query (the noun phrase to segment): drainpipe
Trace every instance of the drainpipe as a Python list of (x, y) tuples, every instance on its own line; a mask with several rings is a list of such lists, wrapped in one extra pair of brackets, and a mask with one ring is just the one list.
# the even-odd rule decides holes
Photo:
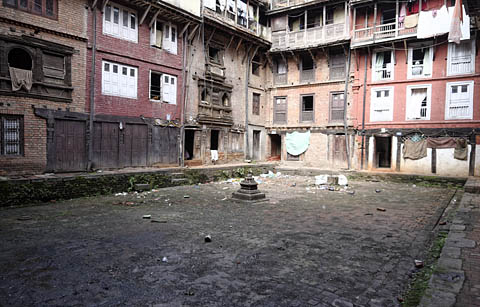
[(348, 88), (350, 77), (351, 54), (351, 49), (349, 48), (348, 52), (347, 63), (347, 76), (345, 84), (344, 95), (344, 128), (345, 138), (348, 168), (349, 169), (351, 168), (350, 151), (350, 150), (347, 125), (348, 125), (347, 120), (347, 109), (348, 103), (347, 105)]
[(249, 101), (249, 97), (248, 92), (250, 73), (251, 59), (250, 54), (247, 54), (247, 64), (246, 71), (245, 92), (245, 121), (246, 141), (246, 159), (249, 160), (251, 159), (249, 141), (249, 107), (248, 109)]
[(183, 52), (182, 81), (183, 105), (181, 112), (181, 120), (180, 143), (180, 149), (179, 147), (180, 155), (180, 166), (184, 168), (185, 146), (185, 114), (187, 101), (186, 84), (186, 77), (187, 55), (187, 50), (188, 46), (187, 45), (188, 29), (185, 30), (183, 37)]
[(95, 5), (92, 9), (92, 60), (91, 65), (90, 88), (90, 103), (89, 126), (88, 151), (88, 160), (87, 169), (90, 170), (92, 169), (93, 159), (93, 141), (94, 121), (95, 105), (94, 101), (95, 97), (95, 73), (96, 51), (96, 25), (97, 21), (96, 14), (97, 10)]
[(368, 55), (366, 52), (365, 56), (364, 77), (363, 101), (362, 122), (362, 143), (361, 148), (362, 146), (361, 155), (361, 168), (363, 171), (364, 167), (364, 155), (365, 147), (364, 149), (365, 139), (365, 115), (366, 99), (366, 95), (367, 75), (367, 69)]

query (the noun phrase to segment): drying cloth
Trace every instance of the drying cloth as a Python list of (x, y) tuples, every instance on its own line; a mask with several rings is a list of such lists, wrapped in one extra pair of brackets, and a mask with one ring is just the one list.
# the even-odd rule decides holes
[(405, 16), (404, 21), (404, 27), (407, 28), (412, 28), (416, 27), (419, 21), (419, 15), (417, 14), (412, 14), (414, 15)]
[(450, 16), (446, 6), (442, 6), (441, 10), (440, 8), (434, 15), (431, 11), (422, 11), (419, 16), (418, 23), (417, 34), (417, 38), (427, 38), (439, 36), (449, 32), (450, 28)]
[(435, 148), (439, 149), (446, 148), (454, 148), (458, 145), (455, 139), (450, 137), (441, 137), (439, 138), (428, 138), (427, 141), (427, 147), (430, 148)]
[(460, 160), (467, 160), (468, 147), (467, 146), (467, 140), (465, 139), (457, 139), (456, 142), (457, 144), (454, 151), (454, 158)]
[(32, 71), (30, 70), (25, 70), (17, 68), (9, 67), (10, 75), (11, 79), (12, 89), (13, 91), (17, 91), (21, 89), (23, 87), (28, 91), (30, 91), (32, 86)]
[(450, 19), (451, 19), (449, 36), (448, 37), (449, 42), (453, 42), (459, 44), (461, 40), (470, 40), (470, 17), (466, 13), (464, 6), (461, 7), (456, 5), (454, 9), (450, 9), (449, 14), (450, 12)]
[(211, 160), (213, 161), (217, 161), (218, 159), (218, 150), (211, 150)]
[(427, 156), (427, 141), (423, 140), (416, 142), (407, 139), (404, 143), (403, 152), (403, 158), (405, 159), (409, 159), (416, 160), (421, 159)]
[(291, 154), (289, 155), (297, 156), (303, 153), (308, 149), (310, 137), (310, 131), (304, 133), (295, 132), (291, 133), (287, 133), (286, 136), (285, 140), (287, 153)]

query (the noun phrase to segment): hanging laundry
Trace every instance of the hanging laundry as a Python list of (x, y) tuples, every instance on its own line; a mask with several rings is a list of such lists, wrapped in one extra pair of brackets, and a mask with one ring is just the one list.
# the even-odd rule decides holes
[(449, 137), (440, 137), (438, 138), (428, 138), (427, 141), (427, 147), (430, 148), (442, 149), (449, 148), (455, 148), (457, 145), (455, 138)]
[(427, 156), (427, 140), (423, 139), (417, 142), (415, 142), (409, 139), (408, 139), (404, 141), (403, 151), (403, 158), (406, 159), (416, 160), (421, 159)]
[(31, 90), (32, 84), (32, 72), (31, 70), (27, 70), (11, 67), (9, 67), (10, 76), (11, 80), (12, 91), (17, 91), (21, 89), (23, 86), (28, 92)]
[(467, 140), (465, 139), (460, 139), (462, 138), (458, 139), (457, 138), (456, 143), (457, 143), (454, 152), (454, 158), (460, 160), (467, 160), (468, 151)]
[(297, 156), (303, 153), (308, 149), (310, 137), (310, 131), (308, 131), (304, 133), (297, 132), (287, 133), (286, 136), (285, 140), (287, 153), (291, 154), (289, 155)]
[(460, 41), (462, 37), (462, 31), (461, 26), (463, 21), (462, 0), (456, 0), (450, 25), (450, 31), (448, 37), (449, 42), (453, 42), (460, 45)]
[(217, 161), (218, 159), (218, 150), (211, 150), (211, 160), (213, 161)]

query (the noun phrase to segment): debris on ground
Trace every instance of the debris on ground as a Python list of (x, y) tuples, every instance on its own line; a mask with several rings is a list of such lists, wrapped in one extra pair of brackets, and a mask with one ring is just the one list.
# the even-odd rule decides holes
[(424, 262), (420, 260), (414, 260), (415, 266), (415, 267), (420, 268), (422, 268), (424, 266)]
[(162, 262), (167, 263), (168, 262), (168, 258), (164, 256), (162, 259)]
[(439, 225), (445, 225), (448, 223), (445, 221), (441, 221), (440, 220)]
[(373, 216), (373, 213), (365, 213), (366, 216)]
[(386, 209), (381, 207), (377, 207), (377, 211), (385, 212), (386, 210)]
[(375, 191), (376, 193), (380, 193), (382, 191), (380, 189), (376, 189)]
[(125, 196), (129, 194), (126, 192), (121, 192), (123, 193), (117, 193), (113, 195), (115, 196)]
[(151, 215), (143, 215), (143, 217), (141, 218), (146, 219), (150, 219), (151, 217)]
[(21, 216), (16, 219), (20, 221), (25, 221), (33, 219), (32, 218), (32, 217), (25, 215), (23, 216)]
[(353, 190), (348, 190), (347, 193), (351, 195), (354, 195), (355, 193), (355, 191)]
[(205, 241), (207, 243), (212, 242), (211, 236), (209, 235), (205, 236), (204, 242)]
[(185, 195), (182, 197), (186, 199), (189, 198), (191, 197), (188, 195)]
[(167, 221), (165, 220), (156, 219), (152, 219), (151, 222), (154, 223), (167, 223)]

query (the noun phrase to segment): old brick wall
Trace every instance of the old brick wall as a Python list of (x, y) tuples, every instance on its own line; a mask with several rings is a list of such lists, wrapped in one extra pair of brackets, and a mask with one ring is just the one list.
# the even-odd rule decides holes
[[(102, 114), (138, 117), (142, 115), (148, 118), (157, 118), (166, 119), (169, 113), (171, 120), (180, 120), (183, 105), (182, 84), (182, 67), (183, 41), (182, 37), (177, 37), (177, 54), (173, 54), (150, 45), (150, 33), (149, 24), (152, 17), (147, 17), (143, 23), (138, 28), (138, 39), (137, 43), (113, 37), (103, 33), (103, 14), (97, 9), (97, 49), (95, 69), (95, 114)], [(137, 85), (137, 99), (106, 95), (102, 95), (102, 60), (105, 60), (138, 68)], [(169, 104), (150, 100), (150, 70), (177, 76), (177, 104)], [(144, 12), (133, 6), (128, 5), (124, 2), (117, 3), (123, 6), (132, 9), (139, 18)], [(90, 11), (88, 18), (89, 39), (92, 35), (92, 12)], [(92, 44), (90, 39), (87, 61), (91, 66), (91, 50)], [(90, 102), (89, 94), (87, 97), (87, 109), (89, 108)], [(86, 74), (89, 81), (90, 75), (90, 66)], [(177, 33), (181, 30), (181, 26), (177, 24)], [(91, 90), (88, 82), (87, 93)], [(117, 2), (110, 2), (115, 5)]]
[[(8, 36), (17, 36), (26, 35), (63, 45), (72, 47), (76, 50), (72, 56), (72, 85), (74, 89), (72, 93), (72, 102), (57, 102), (46, 99), (0, 95), (0, 114), (10, 114), (23, 116), (24, 128), (24, 152), (22, 156), (0, 156), (0, 175), (12, 173), (20, 174), (25, 173), (39, 173), (44, 171), (46, 164), (46, 120), (34, 115), (34, 108), (42, 108), (68, 110), (75, 112), (84, 112), (85, 108), (86, 33), (86, 2), (82, 0), (58, 1), (58, 20), (50, 19), (7, 7), (0, 3), (0, 34)], [(35, 28), (27, 26), (34, 24)]]

